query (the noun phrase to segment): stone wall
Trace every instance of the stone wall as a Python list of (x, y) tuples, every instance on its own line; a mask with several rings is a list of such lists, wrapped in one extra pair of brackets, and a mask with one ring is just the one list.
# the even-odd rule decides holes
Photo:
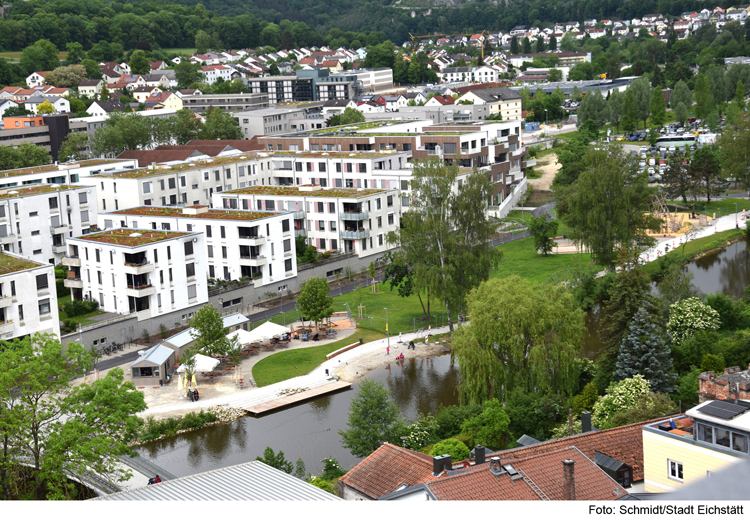
[(725, 369), (723, 375), (716, 376), (714, 371), (703, 372), (699, 376), (699, 402), (704, 402), (710, 400), (726, 400), (738, 398), (744, 400), (750, 400), (750, 366), (744, 372), (737, 366)]

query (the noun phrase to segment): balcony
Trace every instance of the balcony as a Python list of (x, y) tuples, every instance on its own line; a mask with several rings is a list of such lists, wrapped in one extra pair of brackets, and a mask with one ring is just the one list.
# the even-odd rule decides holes
[(293, 211), (293, 219), (296, 220), (304, 219), (305, 217), (305, 211), (301, 210), (302, 211)]
[(17, 242), (18, 238), (17, 234), (8, 234), (8, 235), (0, 237), (0, 243), (4, 245), (7, 244), (13, 244)]
[(4, 309), (10, 307), (12, 303), (12, 298), (9, 296), (2, 296), (4, 297), (0, 297), (0, 308)]
[(13, 333), (15, 327), (13, 321), (11, 320), (7, 320), (9, 321), (0, 321), (0, 335), (8, 334)]
[(78, 275), (69, 270), (67, 278), (64, 279), (64, 286), (70, 288), (83, 288), (82, 278)]
[(72, 256), (66, 256), (62, 258), (62, 264), (65, 266), (71, 266), (80, 267), (81, 265), (81, 260), (79, 255), (76, 255)]
[(366, 239), (369, 235), (369, 230), (361, 230), (357, 231), (342, 231), (341, 236), (343, 240), (355, 240)]
[(155, 269), (155, 264), (150, 262), (134, 263), (125, 262), (126, 269), (126, 273), (130, 274), (137, 275), (153, 272)]
[(52, 249), (54, 254), (65, 253), (67, 250), (67, 245), (63, 243), (64, 244), (56, 244), (58, 245), (53, 244)]
[(526, 165), (524, 166), (527, 168), (536, 166), (537, 162), (536, 158), (532, 158), (530, 159), (526, 159), (525, 162)]
[(151, 310), (152, 309), (148, 308), (136, 312), (138, 322), (143, 321), (151, 318), (152, 316)]
[(150, 284), (145, 284), (141, 285), (127, 285), (126, 290), (126, 295), (131, 296), (137, 298), (142, 298), (147, 297), (156, 293), (156, 290), (154, 286)]
[(67, 226), (61, 225), (59, 226), (50, 226), (50, 233), (53, 235), (58, 235), (65, 234), (69, 231), (69, 227)]
[(369, 218), (369, 212), (363, 211), (355, 212), (342, 212), (340, 215), (340, 219), (343, 221), (360, 221), (365, 220)]
[(265, 244), (266, 240), (265, 236), (242, 236), (242, 235), (238, 237), (242, 242), (242, 244), (253, 246), (259, 246)]
[(253, 256), (244, 256), (240, 255), (240, 266), (252, 266), (257, 267), (265, 265), (267, 262), (267, 258), (261, 255)]
[(294, 231), (294, 235), (295, 237), (302, 236), (306, 236), (306, 230), (304, 229), (295, 229)]

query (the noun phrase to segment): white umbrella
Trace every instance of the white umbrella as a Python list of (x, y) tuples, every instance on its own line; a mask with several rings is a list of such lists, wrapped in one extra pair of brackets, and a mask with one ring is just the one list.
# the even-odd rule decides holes
[[(220, 362), (219, 360), (200, 354), (195, 354), (195, 372), (209, 372), (213, 371)], [(179, 372), (185, 372), (186, 367), (184, 363), (176, 370)]]

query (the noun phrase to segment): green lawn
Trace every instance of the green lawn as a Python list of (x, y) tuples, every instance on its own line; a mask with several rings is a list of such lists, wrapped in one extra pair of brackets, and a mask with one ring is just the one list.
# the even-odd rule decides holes
[[(9, 51), (7, 52), (0, 52), (0, 58), (4, 58), (16, 61), (20, 60), (21, 54), (22, 56), (22, 51)], [(68, 52), (66, 51), (61, 51), (58, 55), (59, 60), (64, 60), (67, 58)]]
[(197, 48), (163, 48), (162, 51), (166, 53), (173, 53), (179, 56), (192, 56), (197, 50)]
[[(76, 325), (80, 323), (84, 326), (94, 322), (93, 317), (106, 313), (103, 311), (95, 310), (95, 311), (70, 318), (69, 319), (64, 312), (60, 311), (59, 314), (60, 319), (65, 319)], [(61, 307), (65, 303), (71, 301), (71, 296), (67, 295), (58, 299), (58, 307)]]
[(257, 386), (265, 386), (295, 377), (307, 374), (326, 360), (326, 355), (332, 352), (357, 342), (361, 337), (365, 343), (385, 338), (383, 334), (359, 328), (353, 335), (348, 338), (328, 343), (315, 347), (288, 350), (274, 354), (260, 361), (253, 367), (252, 374)]
[[(713, 212), (718, 217), (728, 215), (734, 215), (736, 210), (738, 220), (741, 226), (745, 226), (740, 219), (742, 209), (746, 210), (750, 209), (750, 200), (743, 198), (729, 198), (717, 201), (713, 200), (709, 203), (702, 201), (688, 201), (687, 208), (694, 204), (696, 214), (707, 214), (713, 216)], [(676, 204), (682, 206), (686, 205), (680, 200), (668, 201), (668, 204)], [(735, 209), (735, 204), (737, 205)]]

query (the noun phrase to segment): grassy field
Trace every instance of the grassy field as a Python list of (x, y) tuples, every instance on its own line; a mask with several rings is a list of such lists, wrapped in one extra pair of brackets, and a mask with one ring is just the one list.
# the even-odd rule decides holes
[[(22, 51), (11, 51), (9, 52), (0, 52), (0, 58), (4, 58), (8, 59), (12, 61), (19, 61), (22, 53)], [(64, 60), (67, 58), (68, 52), (66, 51), (61, 51), (58, 55), (59, 60)]]
[(365, 342), (375, 341), (384, 338), (383, 334), (359, 328), (351, 337), (341, 340), (324, 344), (320, 346), (290, 350), (277, 353), (262, 360), (253, 367), (252, 373), (257, 386), (265, 386), (294, 377), (307, 374), (326, 360), (326, 355), (332, 352), (356, 342), (361, 338)]
[(197, 50), (197, 48), (163, 48), (162, 52), (169, 53), (173, 53), (179, 56), (192, 56)]
[[(737, 210), (737, 216), (740, 226), (745, 226), (740, 219), (741, 213), (743, 209), (747, 210), (750, 209), (750, 200), (743, 198), (728, 198), (717, 201), (711, 201), (709, 204), (704, 201), (688, 201), (687, 208), (694, 204), (694, 209), (697, 214), (707, 214), (712, 216), (715, 212), (717, 217), (727, 215), (734, 215)], [(670, 204), (675, 204), (681, 206), (686, 206), (681, 200), (675, 200), (673, 201), (666, 201)]]

